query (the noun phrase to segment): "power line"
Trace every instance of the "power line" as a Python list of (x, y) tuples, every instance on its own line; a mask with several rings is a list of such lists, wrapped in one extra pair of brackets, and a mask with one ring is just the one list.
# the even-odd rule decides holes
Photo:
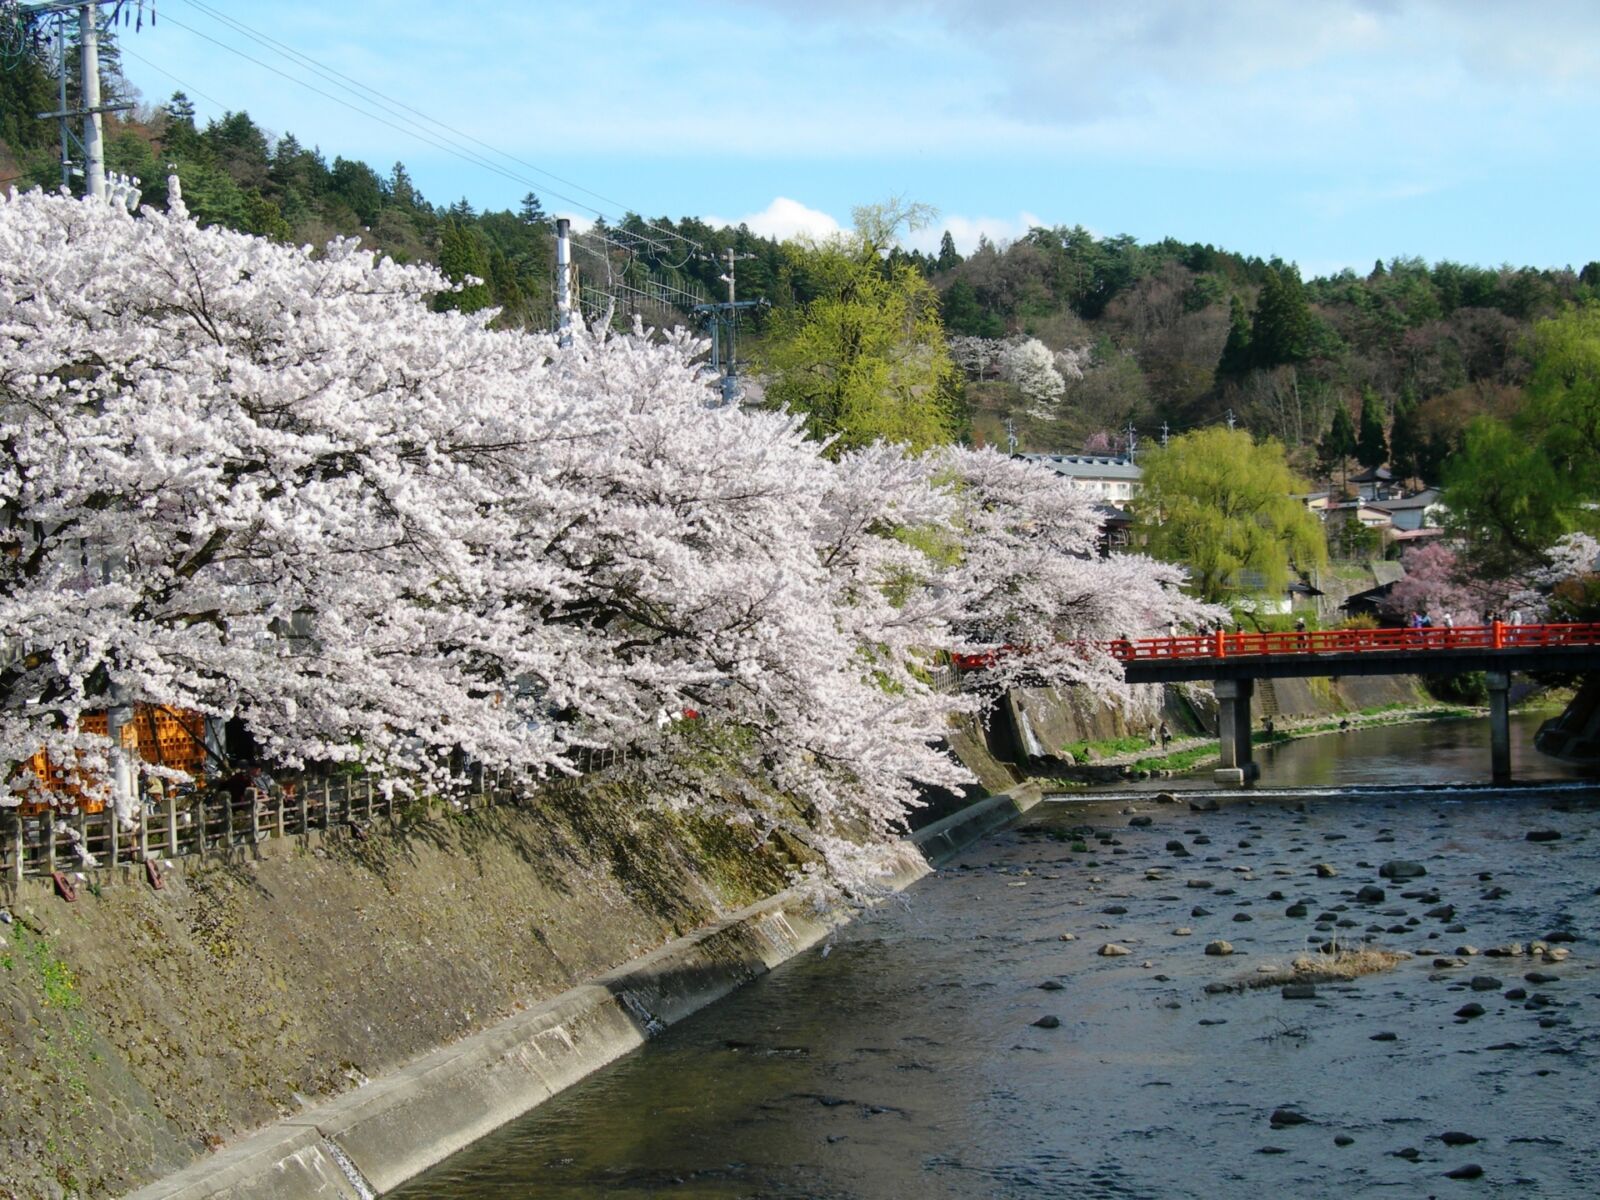
[[(228, 26), (236, 32), (311, 71), (332, 84), (385, 111), (414, 127), (406, 130), (254, 58), (237, 49), (169, 16), (167, 20), (313, 91), (392, 127), (427, 140), (433, 145), (513, 180), (541, 190), (603, 217), (603, 211), (569, 195), (550, 189), (548, 185), (507, 171), (454, 141), (445, 146), (433, 139), (445, 136), (417, 126), (417, 121), (401, 115), (397, 108), (456, 138), (472, 142), (496, 156), (624, 211), (633, 211), (631, 207), (498, 148), (493, 145), (343, 73), (198, 0), (187, 0), (190, 6)], [(700, 250), (699, 243), (676, 231), (657, 226), (640, 218), (641, 225)]]
[(218, 100), (164, 68), (123, 45), (119, 45), (119, 50), (122, 55), (133, 58), (170, 79), (181, 86), (186, 94), (193, 94), (225, 111), (228, 106), (223, 102)]

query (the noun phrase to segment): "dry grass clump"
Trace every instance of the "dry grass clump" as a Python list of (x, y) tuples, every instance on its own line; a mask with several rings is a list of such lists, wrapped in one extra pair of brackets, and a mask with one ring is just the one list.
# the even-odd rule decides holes
[(1252, 988), (1277, 987), (1294, 983), (1318, 983), (1349, 980), (1388, 970), (1411, 958), (1411, 954), (1370, 946), (1336, 948), (1334, 952), (1299, 956), (1286, 966), (1264, 969), (1239, 981), (1243, 987)]

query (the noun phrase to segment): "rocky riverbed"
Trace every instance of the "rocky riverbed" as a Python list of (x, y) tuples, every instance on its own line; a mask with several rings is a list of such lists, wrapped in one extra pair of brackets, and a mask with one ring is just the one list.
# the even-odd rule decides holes
[(1600, 1194), (1600, 1165), (1591, 1152), (1600, 1109), (1595, 1047), (1600, 1030), (1600, 810), (1592, 790), (1545, 794), (1233, 800), (1131, 798), (1051, 804), (839, 935), (828, 953), (799, 959), (426, 1177), (401, 1194), (436, 1198), (622, 1196), (1216, 1196), (1493, 1195), (1587, 1197)]

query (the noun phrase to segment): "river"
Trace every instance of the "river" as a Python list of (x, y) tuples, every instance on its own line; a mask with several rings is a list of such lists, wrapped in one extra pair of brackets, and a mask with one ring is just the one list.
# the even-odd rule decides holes
[[(394, 1193), (433, 1200), (670, 1196), (699, 1198), (1298, 1197), (1493, 1195), (1599, 1196), (1600, 1087), (1595, 1072), (1600, 1003), (1595, 940), (1600, 921), (1600, 804), (1574, 771), (1523, 748), (1536, 721), (1521, 719), (1515, 732), (1517, 778), (1569, 782), (1548, 789), (1439, 791), (1411, 796), (1363, 788), (1423, 788), (1484, 777), (1489, 753), (1483, 721), (1363, 730), (1283, 745), (1263, 754), (1264, 784), (1323, 794), (1228, 796), (1214, 813), (1140, 794), (1050, 803), (804, 954)], [(1331, 938), (1413, 953), (1393, 969), (1287, 1000), (1276, 987), (1211, 993)], [(1427, 875), (1404, 883), (1378, 878), (1377, 865), (1401, 857), (1424, 864)], [(1526, 954), (1527, 943), (1554, 933), (1557, 961)], [(1477, 953), (1515, 942), (1525, 951), (1511, 958)], [(1364, 884), (1384, 887), (1383, 901), (1357, 900)], [(1235, 947), (1226, 958), (1202, 952), (1217, 938)], [(1132, 953), (1101, 957), (1110, 941)], [(1304, 1120), (1273, 1124), (1275, 1110)]]

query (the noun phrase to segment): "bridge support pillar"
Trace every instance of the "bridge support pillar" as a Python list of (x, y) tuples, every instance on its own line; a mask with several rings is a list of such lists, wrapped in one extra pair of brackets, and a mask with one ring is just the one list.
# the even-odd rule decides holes
[(1511, 767), (1509, 713), (1509, 694), (1511, 678), (1509, 671), (1487, 671), (1486, 678), (1489, 702), (1491, 749), (1491, 775), (1493, 783), (1506, 783), (1511, 781)]
[(1213, 685), (1218, 704), (1218, 732), (1220, 747), (1220, 763), (1214, 774), (1215, 781), (1222, 786), (1242, 786), (1259, 777), (1259, 766), (1253, 762), (1251, 736), (1251, 700), (1254, 689), (1254, 680), (1246, 678), (1217, 680)]

